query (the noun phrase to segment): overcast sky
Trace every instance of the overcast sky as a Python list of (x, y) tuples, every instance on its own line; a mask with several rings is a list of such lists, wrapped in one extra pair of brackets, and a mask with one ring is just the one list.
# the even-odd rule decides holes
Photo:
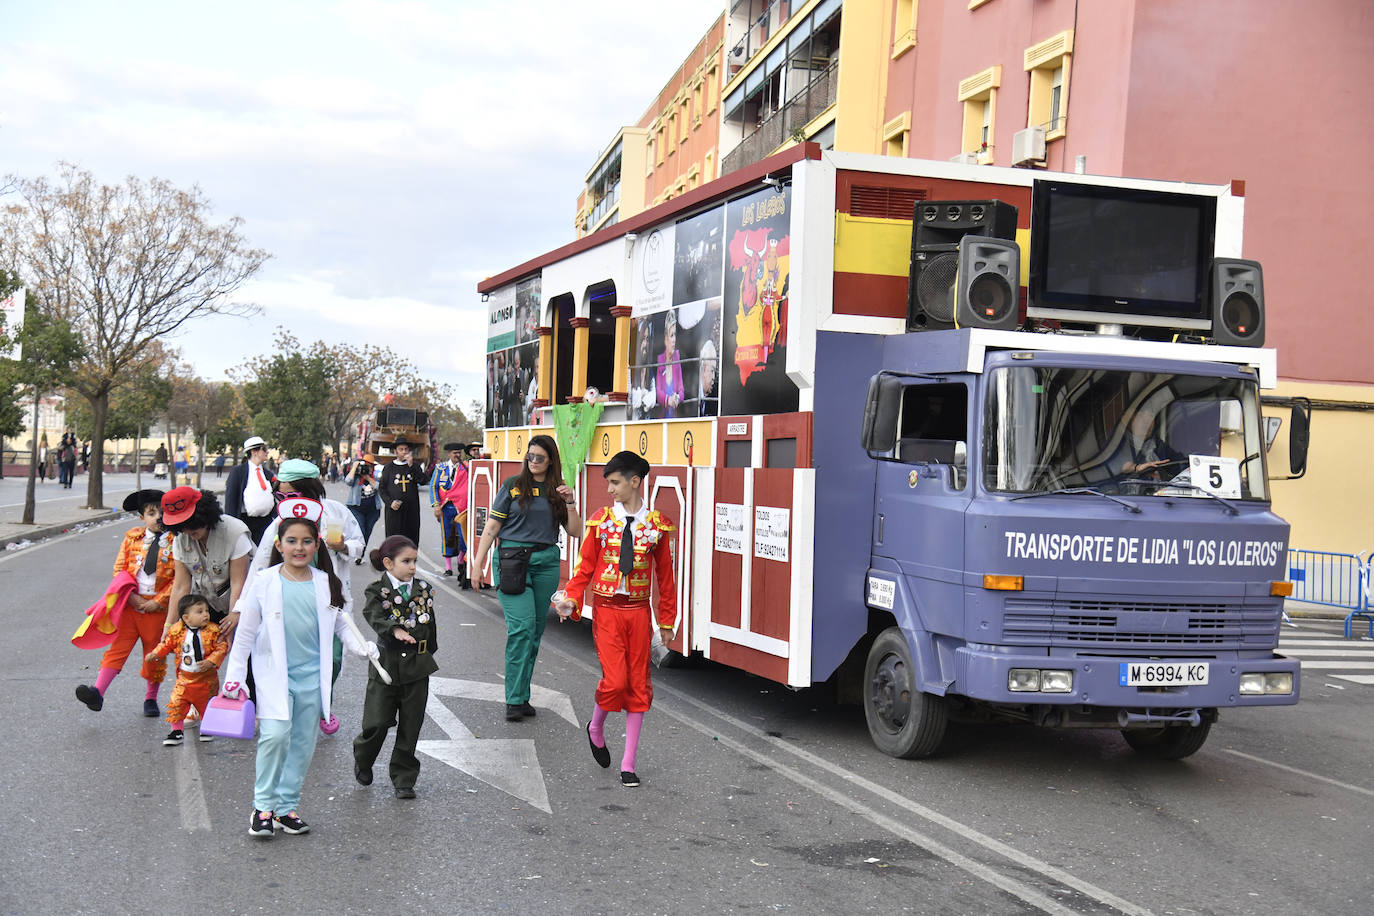
[(72, 0), (52, 3), (0, 0), (5, 46), (0, 53), (0, 174), (55, 175), (57, 161), (72, 161), (112, 184), (129, 174), (202, 187), (220, 218), (242, 217), (249, 242), (274, 256), (239, 297), (263, 307), (260, 317), (205, 319), (172, 341), (203, 377), (212, 378), (266, 350), (275, 325), (288, 326), (303, 341), (374, 342), (404, 353), (433, 379), (458, 386), (462, 406), (482, 395), (485, 311), (474, 288), (478, 281), (573, 239), (576, 198), (586, 173), (619, 127), (634, 123), (723, 9), (725, 0), (680, 0), (669, 4), (582, 0), (509, 2), (417, 0), (240, 0), (234, 3)]

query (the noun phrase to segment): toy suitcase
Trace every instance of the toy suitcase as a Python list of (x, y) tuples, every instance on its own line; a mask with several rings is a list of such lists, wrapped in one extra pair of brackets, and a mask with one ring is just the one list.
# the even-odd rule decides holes
[(200, 734), (240, 739), (250, 739), (254, 737), (255, 723), (255, 706), (251, 699), (231, 699), (221, 696), (215, 696), (209, 702), (200, 726)]

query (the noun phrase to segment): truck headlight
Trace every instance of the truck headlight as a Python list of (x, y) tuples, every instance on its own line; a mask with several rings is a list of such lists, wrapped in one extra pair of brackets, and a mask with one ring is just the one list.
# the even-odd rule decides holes
[(1041, 680), (1040, 691), (1048, 693), (1071, 693), (1073, 689), (1073, 670), (1043, 670), (1040, 672)]
[(1244, 695), (1291, 695), (1293, 691), (1293, 675), (1288, 672), (1248, 672), (1242, 674), (1239, 681), (1239, 694)]
[(1038, 692), (1041, 688), (1041, 674), (1038, 669), (1020, 668), (1013, 668), (1008, 670), (1008, 690), (1012, 692)]

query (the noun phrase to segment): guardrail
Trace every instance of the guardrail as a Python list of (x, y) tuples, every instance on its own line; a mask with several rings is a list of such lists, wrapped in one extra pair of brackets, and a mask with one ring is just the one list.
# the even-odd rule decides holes
[(1371, 583), (1371, 565), (1374, 561), (1374, 551), (1368, 558), (1355, 554), (1289, 548), (1287, 562), (1288, 576), (1294, 587), (1292, 599), (1304, 602), (1349, 609), (1344, 625), (1345, 636), (1350, 637), (1353, 620), (1362, 618), (1370, 624), (1369, 638), (1374, 638), (1374, 587)]

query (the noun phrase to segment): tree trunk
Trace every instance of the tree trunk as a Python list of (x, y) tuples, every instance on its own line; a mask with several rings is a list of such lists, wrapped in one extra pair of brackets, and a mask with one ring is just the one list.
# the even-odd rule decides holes
[(206, 447), (208, 436), (208, 432), (202, 431), (200, 438), (197, 461), (196, 477), (196, 481), (195, 485), (198, 490), (202, 487), (202, 479), (205, 463)]
[(32, 429), (31, 452), (24, 507), (21, 520), (22, 524), (30, 525), (34, 524), (35, 516), (35, 494), (39, 449), (40, 432), (39, 427), (39, 393), (35, 387), (33, 398), (34, 400)]
[(103, 481), (105, 437), (109, 404), (109, 391), (103, 388), (95, 397), (87, 397), (91, 407), (93, 431), (92, 436), (90, 469), (88, 483), (87, 509), (103, 509)]

